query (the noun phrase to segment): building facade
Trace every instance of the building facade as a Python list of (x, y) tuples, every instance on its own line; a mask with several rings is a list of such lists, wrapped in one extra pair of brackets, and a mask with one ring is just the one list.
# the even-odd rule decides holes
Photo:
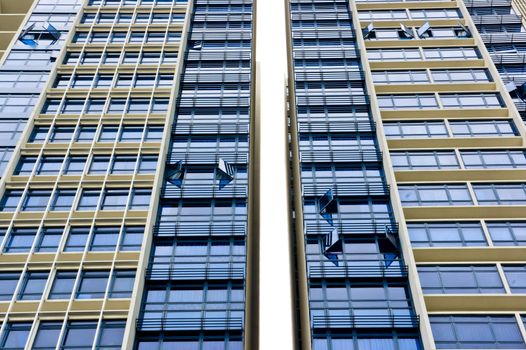
[(3, 103), (1, 117), (5, 155), (1, 202), (0, 312), (2, 320), (0, 343), (1, 349), (242, 349), (246, 331), (246, 246), (249, 223), (248, 176), (253, 89), (252, 1), (228, 0), (35, 0), (10, 44), (1, 67)]
[(295, 221), (300, 337), (301, 349), (526, 349), (524, 291), (526, 212), (525, 161), (526, 132), (521, 116), (524, 63), (521, 51), (525, 27), (518, 12), (523, 2), (497, 1), (463, 1), (291, 0), (287, 2), (289, 58), (289, 81), (292, 164), (294, 176)]
[[(258, 348), (258, 306), (258, 289), (279, 287), (258, 285), (258, 255), (258, 198), (254, 193), (261, 173), (257, 161), (256, 3), (252, 0), (0, 0), (0, 130), (0, 349), (254, 350)], [(297, 350), (526, 349), (526, 111), (524, 2), (507, 0), (285, 0), (284, 5), (288, 48), (288, 113), (290, 169), (290, 184), (294, 306), (293, 313)]]

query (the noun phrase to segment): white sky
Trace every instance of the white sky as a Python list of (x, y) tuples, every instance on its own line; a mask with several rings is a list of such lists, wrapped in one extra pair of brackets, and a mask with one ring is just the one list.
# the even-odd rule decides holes
[(286, 54), (285, 25), (285, 0), (257, 0), (257, 23), (256, 60), (260, 63), (261, 133), (261, 204), (260, 287), (260, 350), (293, 350), (291, 304), (289, 249), (287, 234), (287, 180), (285, 176), (286, 157), (285, 96)]

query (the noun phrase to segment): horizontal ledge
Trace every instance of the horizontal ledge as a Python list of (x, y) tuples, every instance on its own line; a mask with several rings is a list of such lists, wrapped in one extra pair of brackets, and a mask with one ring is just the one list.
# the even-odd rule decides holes
[(405, 8), (414, 9), (433, 9), (437, 8), (441, 9), (448, 8), (458, 8), (456, 1), (430, 1), (428, 2), (419, 2), (421, 3), (413, 2), (398, 2), (382, 3), (384, 2), (376, 3), (357, 3), (356, 5), (358, 10), (370, 10), (379, 9), (383, 10), (396, 9), (407, 9)]
[(455, 206), (417, 207), (407, 207), (403, 208), (404, 215), (406, 220), (413, 220), (436, 219), (442, 220), (451, 219), (524, 219), (526, 211), (526, 206), (522, 205), (492, 206), (474, 206)]
[(447, 248), (443, 247), (437, 248), (433, 247), (427, 248), (414, 248), (413, 253), (416, 263), (447, 263), (468, 262), (472, 263), (505, 262), (509, 263), (516, 262), (524, 262), (526, 254), (526, 247), (453, 247)]
[[(454, 26), (458, 26), (460, 22), (465, 26), (465, 19), (460, 18), (454, 19), (441, 19), (435, 18), (437, 19), (426, 20), (428, 19), (409, 19), (387, 20), (360, 20), (361, 27), (365, 29), (370, 22), (374, 23), (374, 28), (395, 28), (395, 30), (402, 24), (407, 27), (420, 27), (428, 21), (432, 28), (437, 28), (447, 26), (449, 27)], [(440, 39), (428, 39), (431, 40), (442, 40)], [(405, 40), (412, 40), (410, 39), (402, 39)]]
[(510, 312), (522, 312), (526, 311), (526, 295), (471, 295), (430, 295), (424, 296), (427, 311), (432, 312), (445, 312), (449, 311), (456, 312), (475, 311), (480, 312), (484, 311), (493, 312), (505, 311)]
[(477, 149), (489, 147), (507, 147), (522, 146), (524, 140), (518, 136), (516, 137), (482, 137), (462, 138), (458, 137), (440, 138), (429, 138), (415, 139), (411, 138), (401, 139), (391, 139), (387, 140), (388, 146), (390, 150), (397, 149), (426, 149), (430, 148), (434, 149), (439, 148), (477, 148)]
[(398, 69), (429, 68), (443, 68), (443, 69), (464, 67), (465, 68), (478, 68), (487, 67), (486, 62), (482, 59), (475, 59), (473, 60), (426, 60), (392, 61), (375, 61), (369, 62), (371, 70), (376, 70), (382, 69), (393, 70)]
[(522, 169), (473, 169), (443, 170), (412, 170), (395, 171), (395, 176), (398, 183), (409, 182), (413, 183), (418, 182), (450, 182), (459, 181), (463, 182), (470, 181), (523, 181), (526, 177), (526, 170)]
[(426, 109), (404, 110), (381, 110), (381, 114), (382, 120), (393, 120), (416, 119), (433, 119), (456, 118), (462, 119), (471, 118), (503, 118), (510, 117), (509, 110), (506, 108), (481, 108), (477, 109)]
[(487, 82), (483, 83), (437, 83), (415, 84), (405, 83), (407, 84), (375, 84), (375, 89), (377, 93), (384, 93), (395, 94), (402, 93), (437, 92), (478, 92), (476, 93), (485, 92), (497, 92), (496, 83), (492, 82)]
[(464, 39), (435, 39), (423, 40), (419, 39), (415, 40), (374, 40), (365, 41), (365, 46), (367, 49), (372, 48), (408, 48), (431, 47), (452, 47), (471, 46), (475, 46), (475, 40), (472, 38), (466, 38)]

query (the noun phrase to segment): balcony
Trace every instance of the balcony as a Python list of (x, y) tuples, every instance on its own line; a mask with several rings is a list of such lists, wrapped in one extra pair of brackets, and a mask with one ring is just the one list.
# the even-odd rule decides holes
[(480, 33), (481, 37), (483, 41), (486, 45), (494, 44), (511, 43), (513, 44), (518, 43), (526, 43), (526, 33)]
[[(245, 272), (244, 268), (239, 268), (231, 267), (227, 268), (183, 267), (178, 265), (171, 265), (167, 268), (162, 268), (155, 266), (146, 270), (146, 280), (162, 281), (183, 280), (187, 281), (192, 280), (227, 280), (238, 279), (243, 280), (245, 277)], [(179, 265), (191, 265), (191, 263), (182, 263)], [(194, 264), (201, 266), (204, 264), (199, 263)]]
[(231, 222), (219, 222), (215, 223), (199, 222), (166, 222), (164, 223), (160, 223), (155, 226), (153, 230), (154, 236), (159, 237), (193, 236), (245, 236), (247, 232), (246, 225), (245, 223)]
[(491, 57), (495, 65), (516, 64), (526, 64), (526, 54), (513, 53), (509, 54), (491, 53)]
[(352, 106), (359, 105), (369, 105), (369, 100), (368, 96), (364, 95), (350, 95), (353, 93), (350, 91), (345, 94), (331, 95), (327, 95), (322, 93), (316, 94), (307, 93), (303, 96), (299, 95), (296, 96), (297, 104), (299, 106), (324, 106), (331, 105), (329, 106), (344, 105)]
[(401, 259), (394, 259), (391, 261), (377, 261), (378, 266), (374, 266), (372, 261), (369, 265), (364, 265), (352, 264), (355, 262), (343, 260), (339, 263), (343, 265), (347, 264), (350, 266), (313, 266), (308, 269), (308, 275), (310, 279), (344, 278), (356, 279), (373, 278), (381, 279), (390, 278), (396, 278), (407, 277), (408, 273), (407, 265), (403, 265)]
[(397, 316), (393, 315), (389, 316), (377, 315), (365, 315), (361, 316), (357, 315), (353, 315), (349, 316), (312, 316), (312, 327), (317, 329), (338, 328), (354, 329), (355, 328), (370, 328), (374, 329), (381, 328), (391, 328), (395, 329), (406, 328), (419, 328), (419, 316), (407, 316), (403, 315)]
[(329, 225), (326, 221), (321, 219), (317, 221), (305, 219), (305, 235), (322, 235), (330, 233), (336, 228), (340, 235), (351, 235), (349, 236), (358, 235), (385, 235), (387, 231), (396, 234), (398, 233), (398, 224), (393, 222), (388, 219), (365, 219), (341, 220), (344, 222), (335, 222), (334, 226)]
[(241, 150), (231, 152), (216, 150), (203, 150), (187, 152), (182, 150), (178, 152), (176, 151), (172, 152), (167, 159), (167, 163), (174, 165), (181, 161), (186, 164), (218, 164), (220, 158), (231, 164), (248, 164), (248, 149), (239, 149)]
[(172, 127), (172, 135), (204, 134), (249, 134), (249, 128), (248, 121), (245, 123), (200, 123), (195, 121), (193, 122), (177, 122), (177, 124)]
[(242, 318), (236, 318), (232, 317), (230, 318), (167, 318), (149, 319), (139, 318), (137, 321), (137, 329), (141, 331), (178, 331), (201, 330), (243, 330), (243, 322)]
[(469, 8), (474, 7), (494, 7), (498, 6), (503, 7), (510, 7), (511, 5), (511, 0), (464, 0), (464, 2), (465, 6)]
[(295, 68), (295, 78), (296, 82), (307, 81), (348, 81), (360, 81), (364, 80), (364, 74), (360, 71), (348, 71), (339, 69), (333, 70), (324, 69), (322, 70), (318, 69), (306, 68), (305, 69), (299, 68)]
[(344, 38), (347, 39), (351, 39), (355, 38), (355, 34), (353, 30), (343, 28), (339, 29), (304, 29), (294, 28), (292, 32), (292, 38), (295, 39), (340, 39)]
[(329, 150), (316, 150), (312, 151), (300, 151), (300, 161), (303, 163), (326, 163), (339, 162), (362, 163), (378, 163), (382, 162), (382, 153), (378, 151), (372, 150), (358, 151), (352, 150), (348, 151), (342, 150), (337, 150), (333, 151)]
[(183, 184), (180, 188), (170, 183), (165, 184), (161, 192), (161, 197), (164, 199), (197, 198), (246, 198), (248, 195), (248, 185), (246, 180), (242, 182), (240, 180), (239, 182), (233, 181), (220, 189), (219, 184), (200, 184), (183, 181)]
[(318, 197), (323, 196), (327, 189), (331, 188), (335, 196), (339, 196), (352, 197), (357, 196), (361, 197), (376, 196), (389, 196), (389, 185), (380, 182), (364, 183), (357, 183), (344, 178), (343, 179), (339, 179), (337, 183), (321, 179), (311, 179), (307, 183), (305, 180), (302, 184), (302, 195), (305, 197)]
[(473, 21), (476, 26), (485, 25), (494, 25), (517, 24), (522, 24), (522, 16), (514, 14), (510, 14), (508, 15), (488, 15), (472, 16)]
[(293, 55), (295, 59), (321, 59), (346, 58), (355, 59), (359, 57), (356, 47), (353, 45), (345, 45), (323, 46), (308, 47), (296, 45), (293, 49)]
[(336, 118), (332, 119), (329, 117), (331, 120), (324, 122), (316, 122), (309, 118), (304, 118), (298, 117), (299, 133), (325, 133), (329, 132), (366, 133), (373, 133), (376, 128), (376, 123), (372, 122), (360, 122), (348, 120), (341, 118), (343, 120), (336, 120)]

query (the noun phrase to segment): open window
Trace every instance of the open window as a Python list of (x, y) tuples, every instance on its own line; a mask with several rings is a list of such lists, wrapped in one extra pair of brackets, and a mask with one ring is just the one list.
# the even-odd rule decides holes
[(363, 30), (363, 35), (364, 39), (372, 39), (376, 38), (375, 28), (372, 22)]
[(337, 205), (332, 189), (328, 189), (325, 193), (318, 201), (318, 212), (332, 227), (334, 224), (333, 220), (331, 215), (337, 213)]
[(171, 164), (167, 166), (166, 173), (166, 180), (180, 188), (182, 185), (182, 181), (184, 177), (184, 169), (183, 162), (184, 161), (180, 160), (174, 164)]
[(49, 22), (46, 22), (40, 26), (37, 26), (37, 23), (32, 23), (23, 30), (18, 39), (22, 43), (35, 49), (41, 42), (45, 42), (48, 45), (52, 45), (60, 39), (61, 34), (59, 30)]
[(338, 254), (343, 254), (343, 243), (338, 233), (338, 231), (336, 228), (326, 235), (324, 242), (324, 256), (329, 260), (336, 266), (339, 266), (338, 258)]
[(414, 37), (414, 35), (412, 29), (409, 28), (402, 24), (400, 24), (400, 28), (398, 31), (398, 35), (400, 39), (413, 39)]
[(233, 166), (223, 159), (221, 158), (220, 157), (217, 165), (217, 169), (216, 176), (219, 181), (219, 188), (221, 189), (230, 183), (234, 178), (235, 170)]
[(417, 34), (419, 38), (429, 38), (433, 37), (433, 35), (431, 27), (429, 22), (425, 22), (417, 31)]

